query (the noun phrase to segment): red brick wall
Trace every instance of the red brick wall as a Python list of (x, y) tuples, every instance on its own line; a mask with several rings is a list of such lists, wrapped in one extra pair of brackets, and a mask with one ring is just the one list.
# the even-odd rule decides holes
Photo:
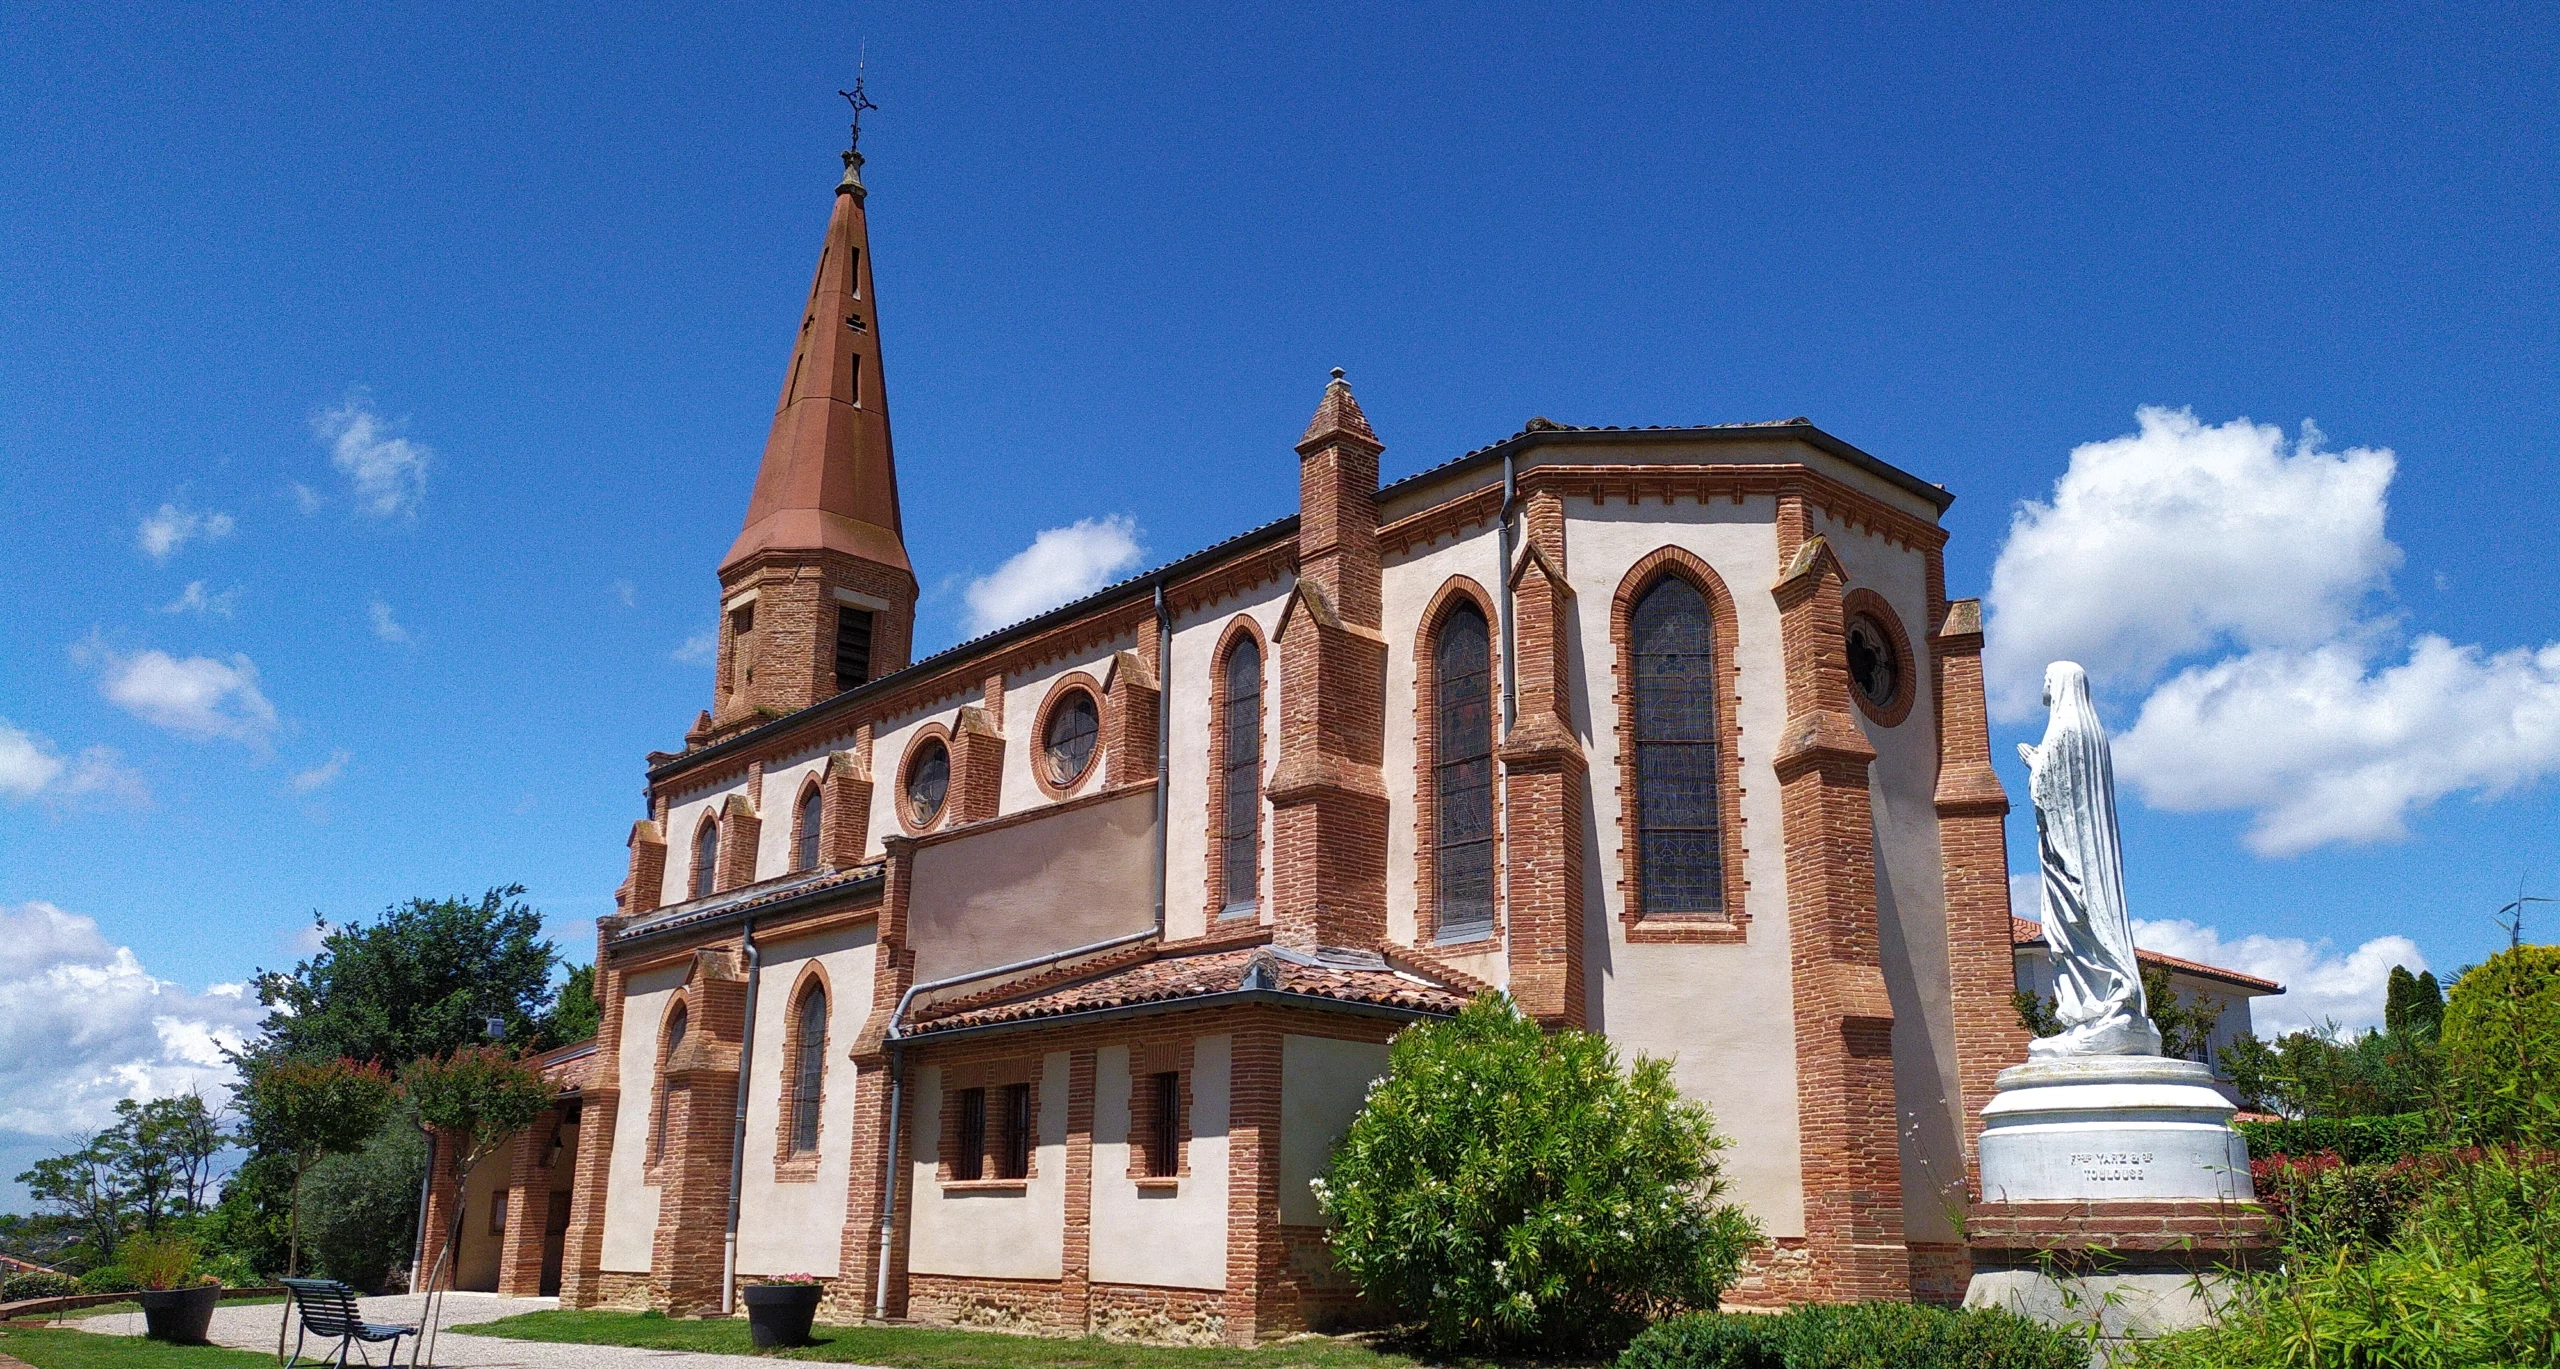
[(1979, 601), (1953, 602), (1932, 643), (1938, 677), (1940, 770), (1934, 801), (1940, 827), (1953, 1013), (1968, 1195), (1980, 1197), (1978, 1144), (1983, 1110), (1993, 1096), (1998, 1071), (2024, 1062), (2029, 1037), (2009, 1001), (2015, 988), (2005, 829), (2009, 801), (1990, 760), (1981, 652), (1983, 642)]

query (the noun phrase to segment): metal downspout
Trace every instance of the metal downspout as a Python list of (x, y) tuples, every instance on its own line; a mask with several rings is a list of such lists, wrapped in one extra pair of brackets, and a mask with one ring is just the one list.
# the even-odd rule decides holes
[(728, 1189), (726, 1229), (724, 1234), (721, 1309), (723, 1316), (734, 1312), (737, 1246), (740, 1220), (746, 1118), (749, 1098), (760, 971), (760, 952), (754, 941), (755, 919), (751, 913), (743, 921), (742, 939), (746, 961), (747, 984), (745, 995), (739, 1079), (733, 1124), (732, 1166)]
[(874, 1320), (885, 1320), (894, 1229), (900, 1110), (903, 1090), (902, 1019), (918, 994), (1092, 954), (1159, 935), (1159, 929), (1152, 927), (1110, 939), (911, 986), (901, 997), (887, 1027), (885, 1041), (890, 1053), (890, 1127), (886, 1143)]
[[(1503, 458), (1503, 488), (1498, 524), (1498, 542), (1501, 561), (1498, 596), (1500, 622), (1502, 699), (1501, 704), (1502, 740), (1507, 741), (1516, 725), (1517, 696), (1513, 577), (1514, 537), (1512, 522), (1517, 494), (1514, 452), (1506, 451)], [(1502, 853), (1496, 873), (1505, 926), (1504, 957), (1508, 979), (1509, 847), (1509, 815), (1507, 803), (1496, 803), (1499, 848)]]
[(1151, 892), (1156, 930), (1162, 934), (1166, 924), (1169, 795), (1168, 790), (1171, 631), (1163, 582), (1159, 579), (1154, 592), (1154, 610), (1157, 627), (1159, 696), (1155, 766), (1155, 857)]

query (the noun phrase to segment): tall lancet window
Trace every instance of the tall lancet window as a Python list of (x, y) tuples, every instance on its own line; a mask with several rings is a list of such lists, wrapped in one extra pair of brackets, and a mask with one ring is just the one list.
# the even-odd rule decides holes
[(1666, 575), (1639, 599), (1630, 618), (1635, 713), (1634, 734), (1640, 899), (1645, 915), (1723, 913), (1723, 871), (1717, 790), (1719, 771), (1712, 620), (1705, 596), (1681, 575)]
[(1238, 638), (1230, 649), (1221, 680), (1224, 735), (1221, 741), (1223, 902), (1222, 916), (1250, 916), (1257, 911), (1260, 840), (1262, 745), (1262, 658), (1256, 641), (1249, 635)]
[(716, 819), (706, 815), (698, 826), (694, 844), (694, 856), (690, 896), (697, 899), (707, 897), (715, 891), (719, 853), (719, 831)]
[(1435, 861), (1437, 938), (1444, 942), (1472, 941), (1492, 935), (1494, 875), (1492, 775), (1493, 738), (1490, 631), (1483, 613), (1471, 603), (1461, 605), (1442, 622), (1433, 653), (1435, 727), (1432, 781), (1436, 816)]
[(825, 1053), (827, 995), (822, 985), (812, 983), (799, 1000), (795, 1030), (796, 1058), (793, 1063), (792, 1131), (791, 1149), (794, 1154), (813, 1152), (817, 1148)]
[(798, 807), (795, 840), (795, 870), (806, 871), (816, 869), (819, 863), (823, 808), (820, 790), (812, 784), (804, 794)]

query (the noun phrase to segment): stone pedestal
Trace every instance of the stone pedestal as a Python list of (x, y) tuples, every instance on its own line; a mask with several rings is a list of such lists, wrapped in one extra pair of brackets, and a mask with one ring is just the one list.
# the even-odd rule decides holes
[(1965, 1305), (2001, 1306), (2049, 1324), (2098, 1326), (2097, 1361), (2123, 1341), (2196, 1326), (2211, 1318), (2231, 1273), (2248, 1268), (2272, 1244), (2272, 1223), (2254, 1201), (2245, 1142), (2228, 1124), (2236, 1108), (2214, 1088), (2206, 1065), (2152, 1056), (2101, 1056), (2032, 1063), (2001, 1072), (1980, 1142), (1982, 1199), (1968, 1216), (1966, 1232), (1975, 1267)]

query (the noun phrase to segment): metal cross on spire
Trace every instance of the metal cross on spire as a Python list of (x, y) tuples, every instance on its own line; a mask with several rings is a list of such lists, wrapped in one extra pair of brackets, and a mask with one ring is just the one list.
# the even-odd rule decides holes
[(863, 69), (867, 64), (867, 53), (858, 60), (856, 86), (849, 91), (839, 90), (839, 95), (847, 100), (851, 109), (850, 148), (858, 150), (860, 114), (867, 110), (876, 111), (879, 107), (868, 99), (864, 87), (865, 78)]

